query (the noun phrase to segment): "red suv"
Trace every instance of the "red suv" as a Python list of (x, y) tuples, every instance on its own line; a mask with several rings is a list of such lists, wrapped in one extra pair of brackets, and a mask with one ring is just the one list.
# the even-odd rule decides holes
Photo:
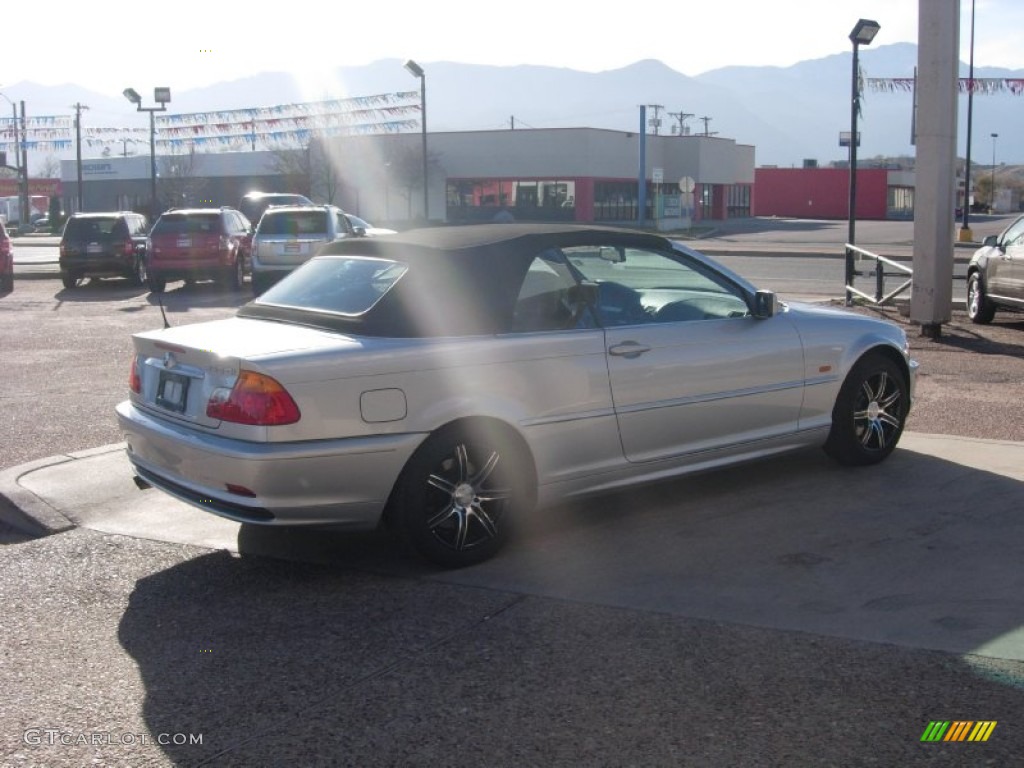
[(8, 292), (13, 290), (13, 252), (11, 240), (2, 221), (0, 221), (0, 291)]
[(164, 292), (167, 281), (213, 279), (234, 290), (238, 290), (242, 284), (248, 258), (251, 226), (247, 218), (234, 208), (172, 209), (162, 214), (152, 228), (146, 246), (147, 283), (152, 292)]

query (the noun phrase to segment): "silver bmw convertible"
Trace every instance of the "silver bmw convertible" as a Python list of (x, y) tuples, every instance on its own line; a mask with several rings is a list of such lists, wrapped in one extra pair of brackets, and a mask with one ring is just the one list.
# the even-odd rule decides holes
[(830, 308), (784, 303), (692, 249), (660, 236), (628, 230), (576, 225), (497, 224), (430, 229), (336, 242), (229, 319), (135, 334), (129, 398), (116, 407), (137, 481), (231, 520), (271, 526), (322, 525), (368, 528), (385, 522), (422, 556), (447, 567), (483, 562), (501, 549), (518, 515), (562, 501), (818, 445), (841, 464), (866, 465), (884, 460), (898, 444), (911, 404), (916, 371), (903, 330), (890, 323)]

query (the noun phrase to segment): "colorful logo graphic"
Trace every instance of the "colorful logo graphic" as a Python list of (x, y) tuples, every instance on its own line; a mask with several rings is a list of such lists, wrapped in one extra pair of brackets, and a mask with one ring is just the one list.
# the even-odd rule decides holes
[(998, 721), (930, 721), (920, 739), (923, 742), (961, 742), (965, 741), (976, 742), (988, 741)]

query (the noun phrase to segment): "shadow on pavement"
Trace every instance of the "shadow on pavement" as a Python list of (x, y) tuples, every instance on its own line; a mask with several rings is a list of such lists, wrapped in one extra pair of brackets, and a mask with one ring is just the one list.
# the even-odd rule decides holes
[(119, 624), (119, 642), (135, 661), (145, 689), (144, 719), (151, 733), (202, 733), (202, 746), (166, 745), (162, 749), (174, 764), (530, 765), (623, 764), (733, 765), (784, 764), (904, 765), (937, 757), (919, 739), (929, 720), (999, 720), (991, 742), (971, 745), (970, 760), (1010, 765), (1024, 746), (1024, 730), (1016, 727), (1023, 682), (1020, 663), (917, 649), (915, 642), (937, 634), (970, 638), (959, 643), (973, 649), (1021, 630), (1021, 482), (910, 451), (900, 451), (884, 466), (851, 472), (809, 453), (561, 509), (533, 522), (515, 547), (489, 564), (444, 574), (401, 562), (380, 535), (305, 534), (281, 539), (243, 537), (267, 555), (329, 560), (327, 565), (221, 553), (203, 555), (138, 580)]

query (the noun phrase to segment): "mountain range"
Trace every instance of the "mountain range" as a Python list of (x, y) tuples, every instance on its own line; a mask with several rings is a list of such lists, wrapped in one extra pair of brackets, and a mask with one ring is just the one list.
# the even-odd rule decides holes
[[(691, 113), (683, 128), (692, 133), (709, 132), (756, 147), (756, 165), (796, 166), (810, 158), (822, 165), (845, 158), (846, 150), (838, 147), (839, 132), (849, 130), (852, 53), (847, 52), (783, 67), (727, 67), (688, 77), (656, 60), (644, 60), (622, 68), (595, 73), (541, 66), (487, 66), (445, 62), (423, 63), (426, 74), (428, 128), (430, 132), (514, 128), (588, 127), (638, 131), (641, 105), (662, 105), (660, 133), (669, 133), (680, 121), (668, 113)], [(297, 103), (323, 99), (417, 90), (420, 85), (402, 68), (402, 61), (391, 59), (360, 66), (338, 68), (334, 74), (344, 91), (311, 95), (288, 73), (273, 72), (178, 92), (169, 77), (172, 94), (170, 113), (206, 112)], [(96, 93), (74, 85), (46, 86), (25, 82), (4, 88), (12, 100), (24, 100), (29, 115), (71, 114), (74, 103), (89, 105), (82, 118), (85, 127), (144, 127), (148, 120), (119, 94)], [(1019, 125), (1024, 96), (1006, 92), (974, 96), (972, 160), (984, 166), (991, 163), (993, 149), (998, 163), (1024, 162), (1024, 133), (1009, 128)], [(868, 89), (862, 101), (860, 159), (912, 155), (910, 92), (879, 92)], [(917, 61), (916, 45), (903, 43), (862, 49), (859, 57), (864, 78), (912, 78)], [(1024, 78), (1024, 70), (976, 68), (975, 78)], [(960, 98), (958, 154), (964, 156), (967, 97)], [(30, 155), (29, 168), (34, 170), (43, 158)]]

